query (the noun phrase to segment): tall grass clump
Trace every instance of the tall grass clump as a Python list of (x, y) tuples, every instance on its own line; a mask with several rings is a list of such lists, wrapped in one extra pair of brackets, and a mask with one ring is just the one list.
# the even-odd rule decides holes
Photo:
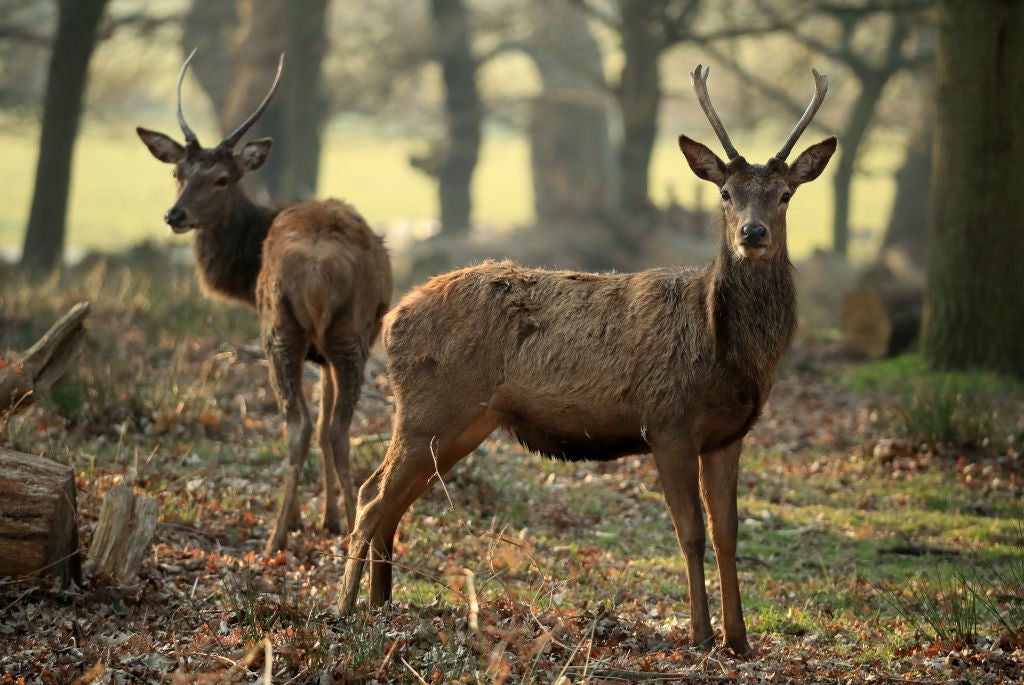
[(970, 448), (1019, 449), (1024, 438), (1024, 426), (1021, 422), (1021, 408), (1024, 404), (1024, 385), (1015, 380), (983, 372), (938, 372), (928, 369), (919, 354), (902, 356), (866, 365), (846, 374), (843, 382), (853, 389), (878, 395), (886, 399), (892, 429), (896, 436), (916, 444), (924, 444), (934, 447), (954, 446)]

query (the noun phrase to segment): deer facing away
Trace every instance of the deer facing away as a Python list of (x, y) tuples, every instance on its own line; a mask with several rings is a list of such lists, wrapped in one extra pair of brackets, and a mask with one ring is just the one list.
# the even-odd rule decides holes
[(252, 115), (214, 148), (203, 148), (182, 115), (181, 85), (195, 50), (184, 62), (178, 81), (178, 120), (186, 141), (183, 146), (164, 134), (138, 127), (137, 133), (156, 159), (173, 165), (178, 197), (163, 217), (175, 233), (195, 232), (194, 251), (199, 278), (206, 291), (239, 301), (255, 309), (259, 318), (262, 344), (269, 362), (271, 384), (283, 415), (288, 458), (284, 488), (276, 523), (266, 547), (268, 552), (285, 548), (288, 532), (299, 526), (298, 479), (311, 443), (312, 423), (302, 393), (302, 367), (307, 357), (321, 366), (321, 396), (317, 435), (324, 461), (322, 526), (333, 534), (342, 532), (337, 498), (340, 484), (349, 526), (352, 530), (356, 500), (350, 469), (348, 430), (363, 380), (364, 366), (392, 296), (392, 276), (389, 257), (381, 240), (352, 206), (338, 200), (304, 201), (274, 209), (251, 201), (238, 184), (244, 174), (262, 167), (273, 143), (268, 137), (246, 143), (237, 154), (233, 149), (266, 108), (277, 89), (283, 64), (283, 55), (270, 91)]
[(717, 257), (703, 269), (664, 268), (633, 274), (596, 274), (526, 269), (508, 262), (488, 263), (438, 276), (410, 292), (385, 318), (383, 338), (397, 407), (392, 440), (385, 459), (361, 487), (340, 605), (344, 613), (354, 610), (364, 563), (371, 561), (370, 604), (379, 605), (391, 600), (393, 543), (398, 523), (413, 501), (496, 428), (505, 427), (531, 450), (556, 458), (604, 460), (652, 451), (687, 570), (693, 645), (713, 644), (704, 575), (705, 531), (700, 504), (703, 500), (721, 578), (725, 643), (739, 654), (750, 654), (736, 571), (738, 465), (742, 439), (756, 420), (774, 382), (779, 361), (789, 347), (796, 325), (794, 281), (786, 243), (786, 209), (795, 189), (820, 175), (838, 145), (834, 137), (811, 146), (790, 165), (784, 161), (822, 102), (828, 82), (815, 72), (815, 97), (780, 152), (765, 164), (750, 164), (736, 152), (710, 103), (705, 82), (708, 72), (699, 66), (690, 77), (700, 102), (729, 156), (727, 163), (702, 144), (680, 135), (680, 149), (695, 174), (720, 188), (723, 226)]

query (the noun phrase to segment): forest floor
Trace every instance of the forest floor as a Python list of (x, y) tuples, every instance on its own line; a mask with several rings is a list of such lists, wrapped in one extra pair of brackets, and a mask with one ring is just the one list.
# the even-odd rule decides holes
[[(754, 655), (744, 659), (721, 647), (703, 651), (689, 644), (685, 569), (649, 455), (607, 463), (559, 463), (528, 454), (506, 436), (495, 434), (416, 504), (400, 526), (393, 606), (342, 618), (336, 608), (348, 540), (318, 531), (320, 455), (313, 449), (302, 483), (305, 529), (292, 535), (286, 552), (263, 555), (284, 469), (280, 424), (247, 311), (202, 300), (188, 274), (148, 280), (99, 266), (72, 282), (51, 284), (51, 299), (39, 306), (40, 288), (0, 292), (0, 348), (23, 349), (73, 301), (91, 298), (90, 341), (79, 365), (44, 403), (10, 420), (0, 439), (6, 448), (57, 459), (76, 469), (82, 546), (87, 554), (104, 494), (131, 471), (139, 490), (159, 500), (157, 536), (136, 580), (121, 585), (101, 576), (64, 589), (48, 579), (0, 578), (0, 683), (430, 682), (963, 683), (1024, 683), (1024, 528), (1018, 504), (1024, 464), (1017, 447), (923, 447), (894, 433), (890, 395), (846, 380), (857, 367), (832, 344), (803, 339), (787, 360), (762, 418), (746, 440), (740, 480), (739, 578)], [(363, 481), (383, 456), (393, 411), (382, 363), (375, 358), (352, 430), (355, 477)], [(721, 606), (713, 555), (706, 558), (713, 613)], [(308, 394), (316, 399), (316, 372), (308, 368)]]

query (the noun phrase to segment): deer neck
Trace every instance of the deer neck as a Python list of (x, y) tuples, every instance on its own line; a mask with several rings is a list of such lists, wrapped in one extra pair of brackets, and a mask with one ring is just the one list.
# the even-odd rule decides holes
[(785, 245), (770, 261), (757, 263), (736, 257), (723, 238), (722, 246), (712, 265), (708, 280), (707, 304), (709, 320), (712, 325), (717, 356), (729, 365), (767, 390), (773, 385), (778, 364), (789, 348), (796, 329), (796, 297), (793, 270)]
[(279, 210), (252, 202), (245, 194), (239, 192), (227, 222), (216, 229), (202, 229), (197, 231), (194, 246), (194, 251), (199, 275), (204, 288), (228, 298), (238, 300), (255, 308), (255, 291), (257, 278), (262, 264), (262, 245)]

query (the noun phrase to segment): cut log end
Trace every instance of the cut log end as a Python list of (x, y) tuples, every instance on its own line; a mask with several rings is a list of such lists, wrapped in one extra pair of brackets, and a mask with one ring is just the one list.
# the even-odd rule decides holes
[(73, 469), (48, 459), (0, 448), (0, 575), (11, 576), (51, 575), (59, 577), (65, 585), (72, 580), (81, 585), (81, 561), (79, 553), (76, 488)]

